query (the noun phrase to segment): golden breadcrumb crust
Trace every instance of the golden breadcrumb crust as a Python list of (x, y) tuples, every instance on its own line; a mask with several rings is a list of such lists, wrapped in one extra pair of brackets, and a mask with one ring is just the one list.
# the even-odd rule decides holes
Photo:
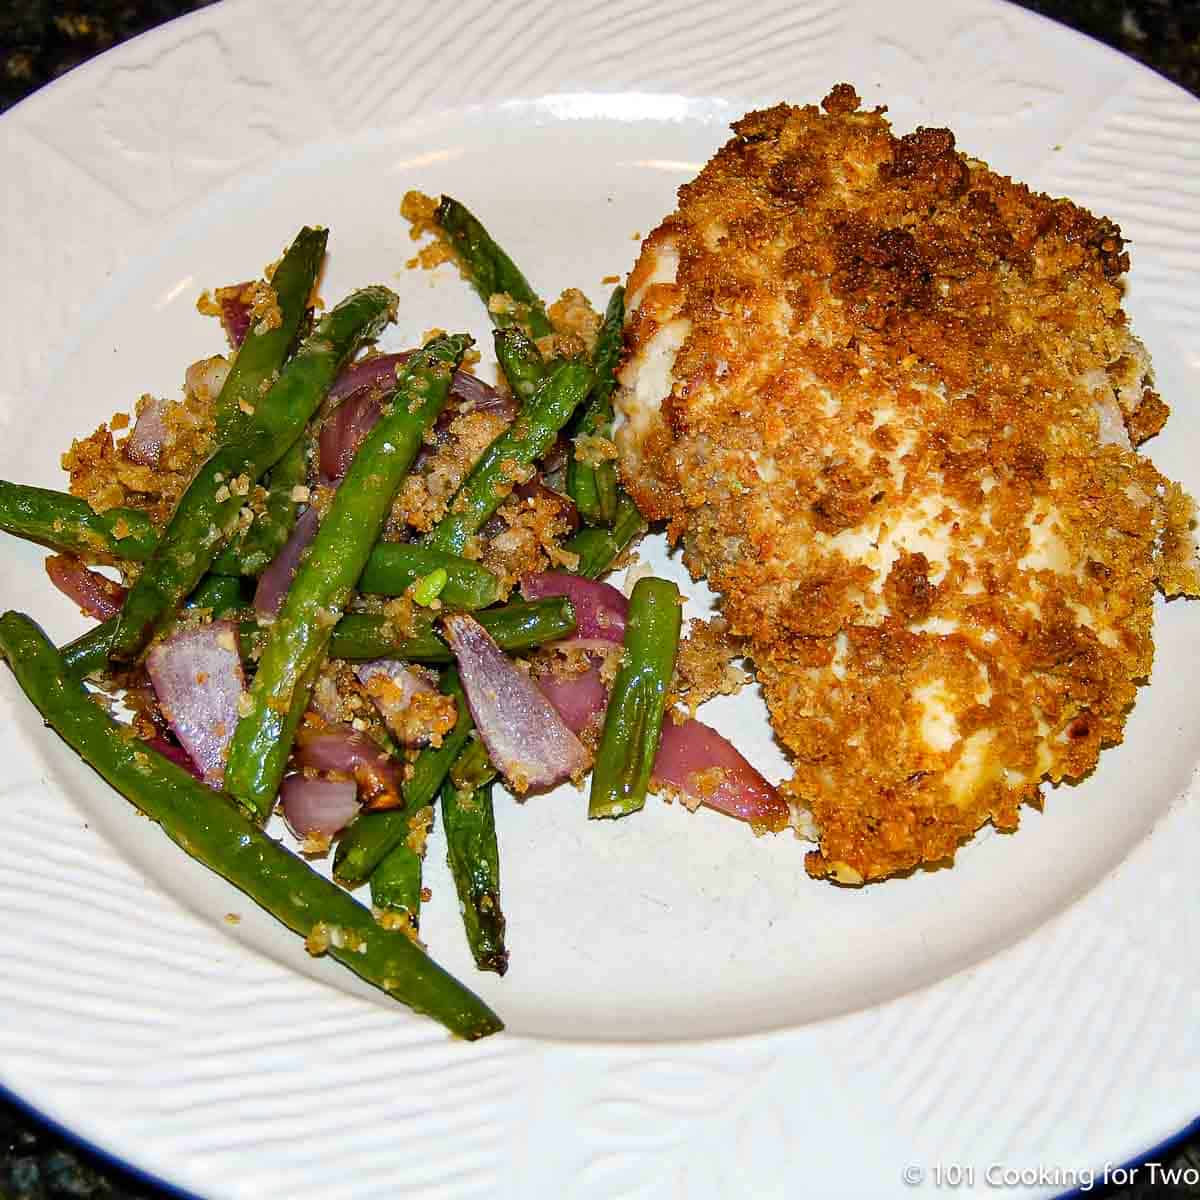
[(1152, 594), (1198, 593), (1191, 500), (1132, 447), (1161, 429), (1168, 410), (1150, 387), (1148, 360), (1120, 308), (1128, 259), (1118, 226), (1067, 201), (1038, 194), (956, 151), (951, 131), (924, 128), (898, 139), (880, 110), (864, 112), (849, 85), (838, 85), (819, 107), (779, 105), (736, 122), (735, 135), (679, 194), (679, 208), (647, 238), (628, 285), (629, 309), (617, 437), (625, 484), (648, 517), (665, 519), (691, 570), (721, 592), (732, 635), (745, 638), (764, 686), (774, 727), (796, 763), (785, 791), (812, 810), (821, 838), (806, 862), (811, 875), (857, 884), (946, 859), (985, 822), (1013, 829), (1021, 803), (1038, 801), (1041, 780), (1077, 779), (1095, 767), (1101, 746), (1118, 742), (1138, 684), (1150, 673)]

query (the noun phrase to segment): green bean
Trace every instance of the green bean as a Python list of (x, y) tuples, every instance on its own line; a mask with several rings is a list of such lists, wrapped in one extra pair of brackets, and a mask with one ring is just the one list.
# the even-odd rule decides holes
[(399, 914), (407, 918), (414, 932), (419, 930), (422, 882), (423, 857), (402, 841), (376, 866), (370, 877), (370, 892), (373, 907)]
[(546, 366), (536, 345), (518, 326), (497, 329), (494, 333), (495, 352), (502, 371), (514, 395), (523, 403), (531, 397), (546, 375)]
[(323, 262), (328, 230), (303, 227), (276, 267), (270, 283), (275, 295), (279, 318), (278, 323), (263, 321), (252, 323), (234, 358), (230, 371), (214, 405), (218, 440), (223, 442), (238, 434), (247, 423), (247, 416), (257, 408), (264, 392), (278, 372), (294, 342), (308, 308), (309, 299)]
[(422, 541), (430, 548), (461, 554), (469, 541), (512, 491), (514, 475), (529, 467), (546, 452), (590, 388), (594, 376), (590, 366), (576, 361), (564, 361), (551, 371), (514, 422), (490, 444), (477, 461), (452, 500), (446, 514)]
[[(447, 235), (469, 280), (487, 307), (492, 321), (501, 328), (515, 323), (524, 324), (533, 338), (540, 338), (553, 332), (542, 302), (518, 268), (472, 213), (456, 200), (443, 195), (433, 219)], [(493, 307), (492, 296), (506, 294), (516, 305), (515, 311), (502, 311)]]
[(283, 548), (291, 535), (296, 522), (298, 506), (294, 490), (307, 484), (307, 439), (303, 436), (296, 439), (282, 457), (271, 469), (264, 509), (242, 533), (229, 542), (213, 561), (212, 570), (218, 574), (260, 576)]
[(643, 806), (660, 738), (667, 690), (671, 682), (681, 626), (680, 592), (674, 583), (647, 576), (636, 583), (630, 598), (622, 660), (611, 691), (592, 776), (589, 817), (614, 817), (634, 812)]
[[(346, 613), (333, 629), (328, 651), (329, 657), (357, 661), (368, 661), (384, 657), (431, 664), (449, 663), (454, 659), (445, 641), (436, 633), (437, 612), (416, 612), (412, 629), (399, 630), (386, 615), (369, 613)], [(516, 601), (479, 612), (476, 617), (503, 649), (516, 653), (569, 636), (576, 628), (573, 606), (563, 597), (550, 597), (532, 601)], [(61, 649), (69, 670), (81, 679), (104, 669), (117, 620), (116, 616), (96, 626)], [(215, 619), (243, 605), (239, 579), (208, 575), (187, 603), (193, 607), (211, 607)], [(253, 617), (244, 622), (240, 634), (243, 657), (253, 660), (265, 645), (267, 633)], [(204, 602), (198, 599), (207, 587), (212, 598)]]
[(477, 967), (504, 975), (508, 965), (508, 953), (504, 943), (505, 919), (500, 907), (498, 851), (492, 797), (493, 785), (489, 782), (477, 788), (460, 791), (449, 778), (441, 788), (441, 808), (447, 844), (447, 858), (455, 883), (467, 939)]
[(494, 573), (478, 563), (452, 554), (418, 545), (380, 541), (373, 547), (358, 583), (358, 589), (363, 592), (393, 596), (402, 595), (417, 580), (439, 569), (446, 570), (447, 580), (438, 597), (446, 608), (452, 610), (473, 610), (487, 607), (500, 599), (501, 591), (499, 578)]
[(623, 492), (619, 495), (616, 513), (611, 529), (596, 527), (583, 529), (563, 544), (563, 549), (580, 556), (573, 573), (592, 579), (600, 578), (636, 537), (646, 530), (646, 523), (631, 498)]
[(226, 775), (226, 787), (260, 820), (270, 814), (301, 716), (306, 708), (311, 685), (329, 647), (330, 639), (386, 520), (394, 498), (422, 444), (423, 435), (445, 406), (453, 373), (472, 341), (466, 334), (433, 339), (406, 362), (389, 404), (353, 459), (316, 534), (307, 557), (301, 562), (263, 649), (244, 715), (240, 718), (231, 743)]
[(482, 740), (477, 738), (469, 742), (450, 769), (449, 778), (456, 789), (460, 791), (473, 791), (490, 784), (498, 777), (498, 773)]
[(118, 618), (114, 616), (93, 627), (75, 639), (61, 647), (59, 652), (64, 662), (64, 668), (71, 677), (81, 679), (102, 672), (107, 665), (112, 636), (118, 623)]
[[(624, 289), (618, 286), (612, 294), (593, 354), (596, 379), (589, 402), (576, 423), (575, 437), (611, 437), (613, 417), (612, 395), (616, 385), (615, 371), (623, 349)], [(567, 462), (566, 486), (584, 522), (593, 525), (610, 525), (615, 518), (620, 490), (615, 463), (609, 460), (593, 465), (579, 460), (574, 446)]]
[(492, 787), (498, 773), (482, 740), (475, 738), (469, 742), (455, 761), (440, 792), (449, 866), (456, 886), (467, 939), (478, 968), (505, 974), (508, 956), (504, 944), (505, 921), (499, 903), (499, 868), (492, 799)]
[(179, 502), (159, 544), (126, 598), (110, 652), (116, 662), (134, 660), (160, 624), (170, 619), (179, 603), (205, 573), (237, 518), (248, 487), (285, 454), (319, 406), (340, 367), (361, 342), (376, 335), (395, 310), (396, 296), (386, 288), (372, 287), (354, 293), (325, 316), (259, 401), (241, 435), (219, 447), (201, 468)]
[(473, 1040), (503, 1028), (499, 1018), (477, 997), (436, 964), (402, 932), (381, 929), (369, 911), (248, 820), (225, 795), (214, 791), (134, 737), (91, 700), (83, 686), (67, 677), (62, 658), (30, 618), (11, 611), (0, 618), (0, 651), (8, 660), (17, 681), (43, 718), (79, 755), (189, 855), (215, 871), (292, 930), (305, 936), (311, 953), (325, 952), (400, 1002), (435, 1019), (460, 1036)]
[(67, 493), (0, 480), (0, 529), (59, 551), (65, 551), (91, 562), (120, 560), (143, 561), (151, 555), (158, 539), (151, 519), (141, 510), (119, 507), (98, 513), (84, 500)]
[(186, 608), (209, 609), (214, 620), (242, 606), (245, 601), (241, 578), (233, 576), (226, 576), (213, 573), (205, 576), (186, 601)]
[[(329, 650), (330, 657), (364, 661), (386, 657), (431, 664), (449, 663), (453, 658), (448, 646), (435, 631), (437, 614), (431, 611), (414, 612), (412, 629), (399, 633), (387, 617), (379, 614), (349, 613), (342, 617), (334, 631)], [(530, 601), (516, 601), (477, 613), (476, 618), (504, 650), (518, 652), (566, 637), (576, 629), (574, 611), (569, 601), (560, 596)]]
[[(74, 678), (85, 678), (102, 672), (107, 667), (112, 637), (118, 624), (118, 617), (114, 616), (90, 629), (60, 649), (68, 673)], [(203, 579), (186, 602), (187, 607), (209, 609), (213, 619), (217, 619), (241, 607), (244, 602), (240, 578), (210, 574)]]
[(445, 568), (439, 567), (428, 574), (419, 578), (413, 586), (410, 595), (413, 602), (421, 607), (430, 608), (436, 603), (448, 580), (448, 575)]

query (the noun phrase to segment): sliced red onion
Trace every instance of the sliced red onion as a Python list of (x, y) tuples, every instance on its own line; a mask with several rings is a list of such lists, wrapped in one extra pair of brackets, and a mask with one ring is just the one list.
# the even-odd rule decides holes
[(319, 526), (319, 514), (315, 506), (311, 505), (300, 515), (288, 540), (260, 577), (255, 591), (254, 606), (257, 612), (269, 615), (277, 615), (297, 570), (303, 552), (315, 537)]
[(444, 619), (443, 626), (459, 670), (471, 714), (494, 764), (518, 793), (549, 788), (588, 768), (592, 757), (547, 698), (524, 672), (515, 666), (476, 620), (465, 614), (452, 614)]
[(300, 730), (295, 741), (294, 757), (298, 765), (320, 771), (340, 773), (355, 778), (362, 800), (368, 807), (377, 808), (393, 807), (400, 803), (400, 773), (395, 763), (367, 736), (345, 726), (329, 725), (318, 729), (306, 728)]
[(574, 645), (593, 646), (599, 641), (619, 645), (623, 643), (628, 600), (621, 592), (610, 584), (560, 572), (543, 572), (526, 576), (520, 584), (522, 595), (528, 600), (562, 596), (570, 600), (576, 614), (576, 630), (573, 636), (558, 643), (563, 646)]
[[(327, 404), (334, 404), (366, 388), (378, 391), (389, 390), (397, 378), (397, 368), (409, 359), (414, 352), (410, 350), (397, 353), (377, 355), (356, 361), (343, 369), (329, 390)], [(450, 393), (451, 400), (470, 405), (473, 410), (492, 411), (509, 419), (515, 418), (520, 405), (515, 399), (465, 371), (456, 371), (453, 377)]]
[(319, 441), (319, 463), (321, 476), (330, 481), (341, 480), (360, 445), (380, 418), (383, 406), (378, 395), (372, 392), (364, 392), (347, 399), (322, 425)]
[(301, 772), (287, 776), (282, 782), (280, 792), (285, 820), (295, 836), (302, 839), (312, 834), (333, 837), (349, 824), (360, 811), (356, 784), (350, 780), (330, 780), (306, 777)]
[(430, 727), (430, 720), (442, 707), (423, 709), (412, 702), (417, 696), (440, 697), (438, 689), (418, 670), (398, 660), (381, 659), (361, 664), (355, 668), (355, 673), (391, 731), (406, 746), (422, 746), (428, 744), (433, 731)]
[(165, 415), (168, 409), (168, 401), (153, 397), (144, 404), (136, 419), (133, 429), (123, 445), (125, 455), (131, 461), (140, 465), (151, 466), (158, 465), (167, 432), (165, 421)]
[(203, 779), (203, 774), (185, 750), (177, 744), (161, 736), (156, 736), (147, 740), (146, 744), (151, 747), (161, 755), (199, 779)]
[(254, 287), (253, 283), (248, 282), (220, 290), (221, 323), (232, 347), (239, 348), (244, 340), (251, 322), (251, 307), (241, 298), (248, 288)]
[(120, 612), (127, 590), (119, 584), (97, 572), (92, 571), (79, 559), (70, 555), (53, 555), (45, 560), (45, 569), (52, 583), (64, 594), (78, 605), (84, 613), (100, 621), (106, 620)]
[(238, 629), (233, 621), (218, 621), (210, 624), (179, 629), (151, 648), (145, 664), (160, 706), (180, 744), (200, 769), (205, 782), (213, 786), (221, 786), (227, 754), (238, 718), (238, 703), (245, 685), (238, 645)]
[(514, 421), (520, 409), (520, 402), (509, 393), (503, 393), (467, 372), (459, 370), (454, 373), (450, 391), (450, 399), (460, 402), (459, 412), (489, 412), (506, 421)]
[(378, 355), (360, 360), (350, 364), (341, 371), (330, 388), (327, 396), (326, 405), (333, 405), (365, 389), (376, 391), (391, 390), (396, 381), (397, 367), (408, 359), (413, 351), (392, 354)]
[(572, 732), (579, 734), (600, 715), (604, 712), (607, 704), (608, 692), (601, 678), (599, 662), (594, 658), (588, 670), (580, 674), (564, 677), (548, 674), (537, 678), (537, 686), (549, 700)]
[[(652, 782), (675, 789), (707, 806), (742, 820), (773, 829), (783, 829), (788, 823), (790, 814), (787, 803), (775, 788), (717, 731), (694, 718), (677, 725), (669, 713), (664, 719), (660, 743), (652, 773)], [(706, 787), (699, 777), (715, 768), (721, 772), (713, 787)]]

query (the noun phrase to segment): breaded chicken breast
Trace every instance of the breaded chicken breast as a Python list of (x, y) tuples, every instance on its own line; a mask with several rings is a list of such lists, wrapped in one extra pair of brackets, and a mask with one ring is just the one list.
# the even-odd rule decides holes
[(788, 795), (813, 814), (821, 843), (805, 860), (810, 875), (856, 884), (948, 859), (985, 821), (1010, 830), (1045, 780), (1077, 779), (1095, 767), (1101, 747), (1121, 741), (1126, 715), (1152, 664), (1151, 603), (1154, 595), (1198, 592), (1191, 500), (1133, 447), (1162, 428), (1168, 409), (1151, 388), (1150, 365), (1120, 306), (1128, 259), (1119, 228), (1065, 200), (1037, 194), (956, 151), (951, 131), (926, 128), (895, 138), (882, 111), (861, 111), (853, 88), (841, 84), (817, 107), (780, 106), (747, 115), (697, 179), (679, 189), (679, 207), (646, 240), (629, 281), (627, 339), (616, 435), (625, 485), (648, 517), (666, 520), (690, 570), (720, 593), (731, 630), (744, 639), (764, 687), (774, 728), (795, 762)]

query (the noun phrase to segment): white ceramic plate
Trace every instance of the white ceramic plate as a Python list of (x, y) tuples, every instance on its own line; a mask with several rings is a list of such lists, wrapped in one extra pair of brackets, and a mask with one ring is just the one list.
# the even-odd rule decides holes
[[(635, 821), (588, 823), (573, 791), (499, 809), (512, 968), (504, 981), (471, 972), (440, 847), (432, 852), (424, 933), (437, 958), (474, 984), (507, 1018), (510, 1033), (475, 1046), (457, 1044), (305, 951), (245, 900), (182, 856), (43, 731), (5, 672), (0, 677), (5, 788), (0, 806), (0, 1081), (45, 1113), (131, 1163), (207, 1196), (785, 1196), (882, 1196), (920, 1188), (1055, 1194), (1158, 1143), (1196, 1116), (1200, 1015), (1200, 903), (1193, 882), (1200, 832), (1192, 780), (1200, 743), (1193, 705), (1200, 609), (1180, 602), (1157, 609), (1158, 666), (1118, 747), (1083, 786), (1056, 789), (1013, 837), (980, 835), (948, 870), (854, 892), (806, 881), (799, 841), (755, 838), (734, 822), (653, 802)], [(176, 395), (186, 363), (220, 347), (220, 331), (193, 308), (200, 289), (252, 275), (308, 220), (332, 227), (326, 297), (370, 281), (389, 282), (403, 297), (396, 346), (437, 325), (488, 334), (477, 304), (453, 271), (405, 272), (411, 247), (397, 209), (406, 188), (455, 193), (479, 212), (547, 295), (574, 284), (602, 302), (604, 276), (628, 271), (638, 243), (747, 107), (780, 99), (815, 101), (841, 79), (890, 108), (897, 129), (944, 123), (993, 166), (1116, 217), (1134, 244), (1129, 309), (1176, 412), (1152, 452), (1161, 469), (1200, 492), (1200, 300), (1200, 104), (1119, 56), (1017, 9), (984, 0), (882, 6), (865, 0), (790, 0), (422, 5), (274, 2), (215, 5), (69, 74), (0, 121), (4, 191), (0, 476), (56, 486), (61, 448), (144, 391)], [(6, 540), (0, 602), (30, 609), (60, 638), (82, 623), (45, 581), (38, 549)], [(767, 773), (784, 773), (759, 700), (749, 693), (707, 711)], [(648, 557), (680, 580), (659, 546)]]

